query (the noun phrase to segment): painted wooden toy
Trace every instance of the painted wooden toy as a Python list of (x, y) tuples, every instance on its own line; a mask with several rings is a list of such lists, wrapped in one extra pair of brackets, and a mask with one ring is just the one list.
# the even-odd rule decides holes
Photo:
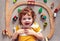
[(40, 10), (38, 11), (40, 15), (41, 12), (42, 14), (42, 7), (38, 9)]
[(2, 35), (7, 35), (8, 33), (6, 29), (5, 28), (2, 32)]
[(58, 11), (57, 7), (54, 11), (54, 13), (57, 13)]
[(55, 8), (54, 13), (57, 13), (60, 9), (60, 4), (57, 4), (59, 5)]
[(44, 31), (47, 26), (47, 22), (44, 22), (43, 27)]
[(3, 35), (6, 35), (6, 32), (8, 31), (4, 30), (2, 32)]
[(29, 6), (30, 5), (34, 5), (35, 4), (35, 0), (27, 0)]
[(18, 0), (13, 0), (13, 3), (16, 3), (17, 1)]
[(47, 17), (45, 16), (43, 16), (42, 19), (46, 20)]
[(60, 9), (60, 4), (55, 8), (54, 12), (53, 16), (54, 14), (54, 19), (55, 19), (57, 14)]
[(41, 14), (41, 18), (42, 20), (46, 20), (47, 18), (48, 17), (44, 14)]
[(58, 10), (57, 7), (54, 11), (54, 14), (53, 15), (55, 20)]
[(21, 11), (20, 7), (19, 9), (18, 7), (18, 13), (22, 12)]
[(13, 35), (10, 35), (7, 29), (3, 29), (5, 30), (2, 30), (2, 34), (4, 38), (6, 36), (7, 38), (7, 35), (10, 39), (12, 36)]
[(58, 13), (54, 13), (53, 15), (55, 20), (56, 17), (56, 14)]
[(29, 2), (35, 2), (35, 0), (26, 0)]
[(16, 16), (14, 16), (12, 20), (13, 20), (14, 23), (18, 18), (17, 16)]
[(45, 4), (46, 2), (47, 4), (47, 0), (43, 0)]

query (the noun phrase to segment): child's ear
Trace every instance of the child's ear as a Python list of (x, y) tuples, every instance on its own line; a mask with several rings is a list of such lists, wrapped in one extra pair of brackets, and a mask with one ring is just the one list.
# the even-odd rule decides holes
[(36, 15), (35, 14), (34, 19), (36, 19)]

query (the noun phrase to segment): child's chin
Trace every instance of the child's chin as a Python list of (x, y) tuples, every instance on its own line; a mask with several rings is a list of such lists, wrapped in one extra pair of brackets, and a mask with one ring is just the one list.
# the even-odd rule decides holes
[(27, 28), (31, 26), (26, 25), (25, 27)]
[(30, 26), (26, 25), (25, 28), (30, 28)]

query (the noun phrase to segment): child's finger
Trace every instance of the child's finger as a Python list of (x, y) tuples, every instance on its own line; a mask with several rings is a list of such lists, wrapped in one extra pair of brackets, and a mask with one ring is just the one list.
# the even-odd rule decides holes
[(24, 29), (24, 32), (27, 33), (28, 32), (27, 29)]

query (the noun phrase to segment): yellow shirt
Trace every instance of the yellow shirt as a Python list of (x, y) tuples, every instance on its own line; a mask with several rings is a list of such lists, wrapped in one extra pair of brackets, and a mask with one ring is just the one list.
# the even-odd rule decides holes
[[(35, 37), (31, 35), (30, 35), (23, 34), (19, 36), (18, 41), (36, 41), (36, 37)], [(32, 27), (32, 31), (33, 30), (37, 33), (41, 31), (40, 27), (35, 21), (31, 27)], [(17, 27), (16, 25), (16, 31), (20, 30), (18, 25)]]

